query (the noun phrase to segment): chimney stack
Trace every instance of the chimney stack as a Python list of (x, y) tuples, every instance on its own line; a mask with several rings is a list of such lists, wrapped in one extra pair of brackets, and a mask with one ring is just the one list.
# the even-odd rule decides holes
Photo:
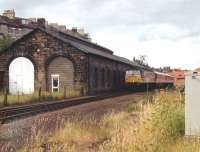
[(37, 20), (37, 24), (40, 28), (44, 28), (45, 30), (46, 26), (46, 22), (45, 18), (38, 18)]
[(77, 33), (78, 31), (77, 27), (72, 27), (72, 32)]

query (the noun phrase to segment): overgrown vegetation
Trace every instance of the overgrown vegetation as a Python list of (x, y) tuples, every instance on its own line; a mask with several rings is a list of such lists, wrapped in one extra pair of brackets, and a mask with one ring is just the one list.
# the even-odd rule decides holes
[(176, 92), (169, 92), (160, 94), (158, 93), (152, 96), (151, 100), (147, 102), (146, 97), (136, 104), (131, 104), (127, 106), (123, 112), (117, 113), (113, 112), (104, 116), (100, 121), (90, 120), (86, 120), (78, 121), (74, 120), (66, 122), (52, 134), (48, 134), (46, 138), (44, 136), (41, 132), (38, 134), (34, 134), (32, 138), (25, 145), (20, 151), (23, 152), (29, 151), (38, 152), (47, 150), (52, 152), (57, 151), (69, 152), (82, 151), (117, 152), (182, 152), (200, 152), (200, 140), (192, 138), (184, 138), (184, 99)]
[[(33, 93), (35, 94), (27, 95), (8, 95), (7, 98), (7, 106), (11, 105), (22, 104), (33, 103), (38, 102), (45, 101), (60, 100), (68, 98), (76, 97), (80, 96), (80, 92), (81, 91), (72, 89), (67, 89), (65, 94), (64, 92), (57, 93), (43, 92), (42, 91), (40, 96), (38, 92)], [(0, 107), (3, 106), (4, 106), (5, 94), (6, 93), (2, 93), (4, 92), (0, 93)]]
[(4, 49), (8, 47), (11, 43), (13, 41), (10, 35), (8, 35), (4, 36), (1, 40), (0, 38), (0, 52)]

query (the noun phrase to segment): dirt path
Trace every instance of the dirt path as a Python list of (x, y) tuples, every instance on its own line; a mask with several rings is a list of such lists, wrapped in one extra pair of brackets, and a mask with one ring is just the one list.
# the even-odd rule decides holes
[(138, 98), (144, 95), (144, 93), (134, 93), (136, 94), (131, 94), (113, 98), (109, 99), (102, 100), (98, 102), (89, 103), (72, 107), (52, 112), (41, 114), (27, 118), (19, 120), (0, 126), (0, 152), (13, 151), (18, 148), (23, 144), (24, 140), (25, 139), (33, 134), (36, 134), (38, 130), (45, 132), (51, 132), (55, 130), (55, 128), (59, 127), (61, 123), (62, 123), (67, 120), (74, 119), (93, 119), (97, 120), (107, 113), (112, 112), (117, 112), (122, 111), (127, 104), (137, 102)]

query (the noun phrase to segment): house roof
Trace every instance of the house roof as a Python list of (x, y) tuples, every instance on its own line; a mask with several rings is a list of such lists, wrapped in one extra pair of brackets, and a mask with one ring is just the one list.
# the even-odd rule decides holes
[[(27, 34), (12, 43), (9, 47), (4, 50), (5, 51), (9, 48), (14, 44), (15, 44), (28, 36), (38, 30), (48, 34), (49, 35), (53, 36), (53, 37), (58, 39), (64, 42), (65, 43), (69, 44), (81, 51), (87, 54), (90, 54), (102, 57), (119, 62), (124, 63), (128, 65), (140, 68), (149, 69), (143, 66), (133, 62), (125, 58), (111, 54), (103, 52), (102, 50), (97, 48), (86, 45), (82, 43), (77, 42), (76, 39), (68, 39), (57, 32), (53, 32), (49, 30), (41, 28), (36, 28)], [(103, 47), (102, 48), (103, 50)]]
[(99, 45), (96, 43), (94, 43), (90, 41), (84, 39), (79, 36), (75, 36), (77, 35), (75, 34), (71, 31), (70, 30), (66, 33), (67, 32), (62, 32), (57, 30), (57, 33), (62, 37), (66, 38), (67, 39), (72, 39), (70, 38), (75, 39), (80, 41), (78, 42), (84, 42), (84, 44), (89, 45), (93, 47), (98, 47), (96, 48), (100, 49), (105, 52), (110, 54), (114, 54), (112, 53), (114, 52), (109, 49)]
[(32, 29), (36, 28), (36, 25), (32, 24), (22, 24), (22, 22), (20, 21), (25, 20), (23, 18), (19, 18), (17, 17), (13, 19), (9, 19), (8, 17), (0, 15), (0, 24), (9, 25), (7, 26), (18, 28), (28, 28)]
[(127, 59), (119, 56), (108, 53), (103, 52), (102, 49), (105, 49), (107, 52), (107, 48), (105, 48), (101, 46), (98, 46), (102, 48), (100, 49), (91, 47), (91, 46), (86, 45), (82, 43), (80, 43), (71, 39), (71, 40), (66, 38), (58, 33), (61, 33), (59, 32), (55, 32), (49, 31), (45, 29), (41, 29), (41, 27), (40, 30), (42, 30), (42, 31), (54, 36), (63, 41), (70, 44), (76, 48), (86, 53), (95, 55), (99, 56), (113, 60), (127, 64), (133, 66), (142, 68), (146, 68), (142, 66)]

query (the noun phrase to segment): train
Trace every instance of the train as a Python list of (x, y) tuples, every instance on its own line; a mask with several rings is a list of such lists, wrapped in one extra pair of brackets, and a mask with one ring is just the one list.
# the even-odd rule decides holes
[(152, 89), (158, 89), (170, 87), (173, 87), (174, 85), (175, 78), (172, 76), (166, 73), (159, 72), (155, 71), (139, 70), (127, 70), (125, 76), (125, 82), (128, 88), (140, 90), (142, 89), (144, 90), (145, 88)]

